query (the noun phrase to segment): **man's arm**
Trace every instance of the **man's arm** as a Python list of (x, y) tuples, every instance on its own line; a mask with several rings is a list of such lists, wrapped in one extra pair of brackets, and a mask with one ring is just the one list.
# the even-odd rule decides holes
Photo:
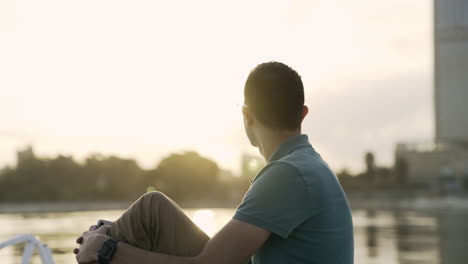
[[(193, 257), (181, 257), (162, 254), (143, 250), (124, 243), (118, 243), (117, 250), (110, 263), (115, 264), (142, 263), (140, 264), (158, 264), (158, 263), (171, 264), (244, 264), (263, 244), (267, 240), (271, 233), (263, 228), (233, 219), (227, 224), (209, 241), (200, 255)], [(102, 232), (96, 232), (93, 234), (85, 234), (85, 238), (77, 256), (77, 260), (81, 263), (96, 261), (96, 259), (90, 259), (107, 238)]]

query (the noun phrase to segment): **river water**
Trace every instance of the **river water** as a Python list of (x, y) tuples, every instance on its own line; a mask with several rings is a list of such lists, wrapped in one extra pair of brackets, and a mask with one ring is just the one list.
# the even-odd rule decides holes
[[(445, 264), (468, 264), (468, 212), (464, 211), (424, 212), (419, 211), (383, 210), (353, 210), (353, 218), (355, 229), (355, 264), (417, 264), (422, 263)], [(101, 210), (58, 213), (40, 213), (0, 214), (0, 243), (18, 234), (34, 234), (51, 248), (57, 264), (67, 264), (76, 263), (72, 251), (75, 246), (76, 237), (99, 219), (115, 220), (124, 211), (120, 210)], [(233, 215), (234, 209), (206, 209), (189, 209), (185, 210), (192, 220), (211, 236), (225, 224)], [(13, 264), (20, 263), (23, 246), (17, 246), (0, 249), (0, 264)], [(40, 263), (40, 258), (36, 255), (31, 263)]]

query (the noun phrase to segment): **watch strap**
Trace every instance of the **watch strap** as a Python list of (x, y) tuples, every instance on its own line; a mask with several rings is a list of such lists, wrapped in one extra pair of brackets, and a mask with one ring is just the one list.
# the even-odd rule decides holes
[(118, 241), (114, 239), (111, 238), (111, 239), (106, 240), (102, 245), (98, 251), (98, 258), (99, 264), (108, 264), (115, 252), (117, 248), (117, 245)]

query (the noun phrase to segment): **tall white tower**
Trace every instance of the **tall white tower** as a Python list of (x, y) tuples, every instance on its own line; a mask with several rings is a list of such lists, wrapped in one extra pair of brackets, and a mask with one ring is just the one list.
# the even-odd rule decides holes
[(468, 147), (468, 0), (434, 0), (434, 62), (435, 90), (436, 138), (438, 142), (458, 145)]

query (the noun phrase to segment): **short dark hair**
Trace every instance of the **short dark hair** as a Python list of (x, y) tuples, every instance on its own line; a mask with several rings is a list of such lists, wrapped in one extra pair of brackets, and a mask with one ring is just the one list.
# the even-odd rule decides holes
[(246, 81), (244, 89), (244, 102), (259, 121), (272, 128), (288, 130), (295, 130), (300, 128), (302, 111), (304, 104), (304, 90), (301, 78), (297, 72), (287, 65), (280, 62), (271, 61), (257, 65), (250, 73)]

